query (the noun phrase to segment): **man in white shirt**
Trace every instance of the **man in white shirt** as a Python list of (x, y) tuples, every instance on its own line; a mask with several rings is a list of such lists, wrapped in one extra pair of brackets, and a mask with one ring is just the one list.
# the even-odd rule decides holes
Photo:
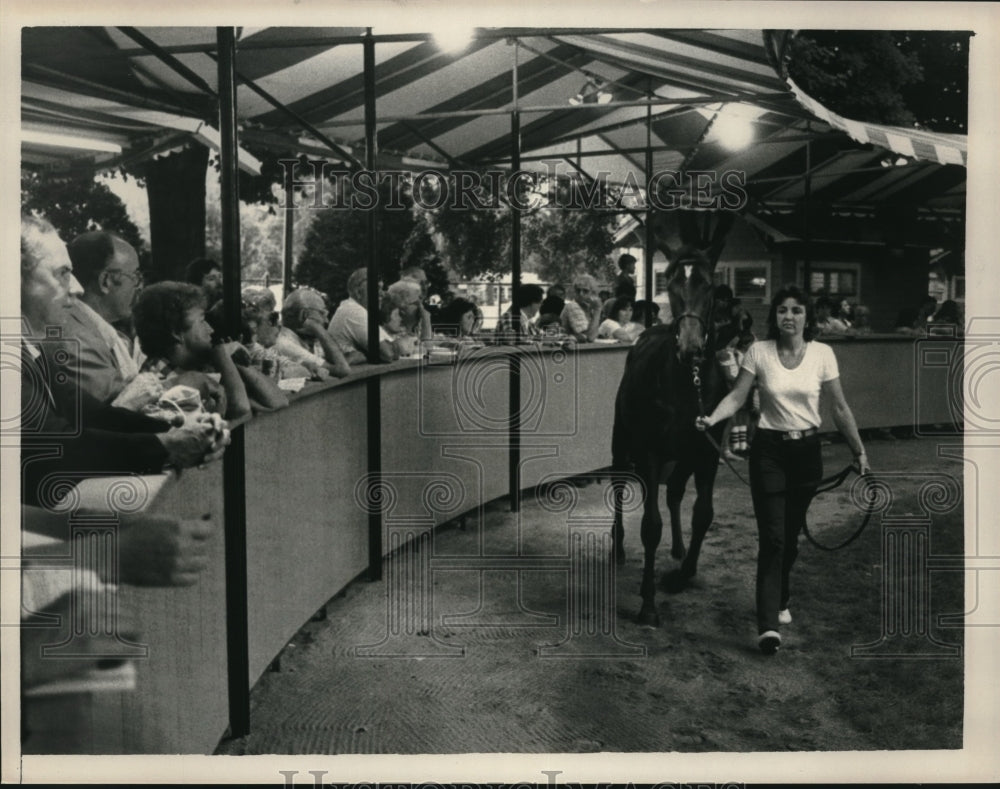
[[(368, 336), (367, 283), (367, 268), (360, 268), (351, 273), (347, 283), (349, 297), (340, 303), (329, 324), (328, 331), (332, 339), (340, 349), (350, 364), (364, 363), (367, 359)], [(382, 361), (391, 363), (396, 357), (391, 336), (379, 325), (379, 353)]]

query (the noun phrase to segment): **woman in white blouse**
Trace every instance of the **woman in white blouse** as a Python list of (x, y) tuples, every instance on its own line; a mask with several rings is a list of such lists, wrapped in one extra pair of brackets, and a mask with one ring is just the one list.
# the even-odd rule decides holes
[(734, 387), (710, 416), (697, 419), (699, 430), (731, 417), (744, 402), (755, 380), (759, 387), (761, 416), (750, 454), (750, 477), (752, 498), (759, 536), (756, 597), (759, 648), (766, 654), (774, 654), (781, 644), (780, 625), (792, 623), (789, 605), (789, 574), (797, 554), (798, 535), (804, 526), (807, 510), (823, 474), (819, 428), (821, 423), (819, 404), (821, 395), (831, 401), (833, 421), (853, 451), (857, 471), (863, 475), (871, 470), (854, 418), (842, 391), (836, 358), (830, 346), (813, 340), (817, 324), (811, 303), (797, 286), (785, 286), (774, 296), (768, 318), (768, 339), (751, 344), (744, 358)]

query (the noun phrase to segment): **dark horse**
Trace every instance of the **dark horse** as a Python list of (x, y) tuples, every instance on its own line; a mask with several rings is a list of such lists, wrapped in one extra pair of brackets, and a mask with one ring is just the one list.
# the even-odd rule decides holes
[[(664, 576), (667, 591), (680, 591), (696, 573), (701, 544), (713, 520), (712, 494), (720, 453), (694, 425), (697, 416), (711, 412), (728, 391), (715, 357), (712, 266), (706, 256), (693, 248), (683, 248), (665, 271), (673, 319), (670, 324), (647, 328), (630, 351), (616, 398), (612, 446), (615, 494), (614, 550), (617, 563), (624, 563), (624, 533), (621, 510), (624, 480), (621, 475), (633, 467), (644, 488), (644, 508), (640, 531), (646, 559), (641, 587), (642, 606), (637, 619), (642, 624), (659, 626), (655, 602), (654, 558), (662, 536), (663, 524), (657, 503), (658, 486), (665, 477), (672, 538), (671, 556), (682, 561), (680, 567)], [(686, 551), (681, 533), (680, 508), (686, 484), (693, 473), (696, 489), (690, 545)], [(719, 424), (710, 430), (718, 444), (724, 425)]]

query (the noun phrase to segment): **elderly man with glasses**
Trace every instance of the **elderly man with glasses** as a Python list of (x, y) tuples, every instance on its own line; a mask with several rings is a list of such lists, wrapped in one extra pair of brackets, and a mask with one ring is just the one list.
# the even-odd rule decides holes
[(345, 377), (350, 374), (350, 368), (342, 352), (327, 330), (329, 315), (324, 294), (308, 286), (301, 286), (285, 297), (281, 313), (282, 325), (274, 346), (279, 353), (310, 369), (325, 368), (335, 377)]
[(66, 366), (67, 377), (56, 387), (56, 395), (75, 402), (77, 390), (81, 390), (100, 402), (111, 403), (138, 374), (143, 356), (130, 336), (120, 329), (131, 325), (131, 310), (144, 282), (136, 250), (121, 238), (105, 231), (94, 231), (79, 235), (66, 246), (78, 280), (83, 290), (60, 315), (62, 334), (70, 361)]

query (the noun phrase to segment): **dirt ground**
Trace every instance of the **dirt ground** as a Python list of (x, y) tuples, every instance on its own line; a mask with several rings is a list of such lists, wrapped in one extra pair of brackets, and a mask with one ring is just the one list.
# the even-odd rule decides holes
[[(923, 548), (930, 558), (962, 554), (961, 462), (938, 457), (936, 440), (868, 441), (869, 456), (893, 503), (852, 546), (826, 553), (802, 542), (792, 581), (792, 624), (783, 628), (784, 643), (777, 656), (763, 657), (756, 648), (753, 605), (756, 535), (747, 489), (724, 467), (720, 467), (715, 496), (715, 523), (705, 542), (698, 577), (684, 593), (657, 595), (662, 626), (655, 630), (635, 624), (642, 563), (638, 511), (626, 514), (627, 563), (616, 571), (611, 592), (606, 558), (570, 571), (566, 556), (603, 555), (602, 536), (610, 522), (605, 503), (606, 480), (574, 488), (578, 499), (569, 512), (553, 512), (556, 491), (543, 501), (527, 493), (520, 515), (509, 513), (506, 500), (488, 504), (482, 517), (436, 531), (432, 547), (387, 560), (385, 581), (355, 583), (327, 605), (327, 619), (307, 623), (252, 692), (252, 734), (220, 746), (220, 754), (448, 753), (715, 752), (955, 749), (962, 745), (963, 691), (962, 629), (941, 625), (939, 616), (964, 612), (962, 573), (929, 570), (905, 559)], [(828, 543), (839, 542), (861, 520), (849, 494), (849, 482), (817, 499), (809, 512), (812, 533)], [(413, 604), (413, 567), (423, 567), (431, 581), (422, 600), (429, 625), (412, 633), (386, 596), (401, 584), (400, 606)], [(823, 448), (827, 474), (846, 465), (848, 450), (837, 444)], [(486, 568), (461, 558), (518, 553), (521, 557)], [(666, 533), (657, 558), (661, 571), (674, 566)], [(686, 533), (693, 493), (683, 507)], [(919, 589), (927, 588), (929, 603), (920, 604)], [(894, 539), (907, 531), (913, 542)], [(948, 490), (948, 474), (959, 486)]]

